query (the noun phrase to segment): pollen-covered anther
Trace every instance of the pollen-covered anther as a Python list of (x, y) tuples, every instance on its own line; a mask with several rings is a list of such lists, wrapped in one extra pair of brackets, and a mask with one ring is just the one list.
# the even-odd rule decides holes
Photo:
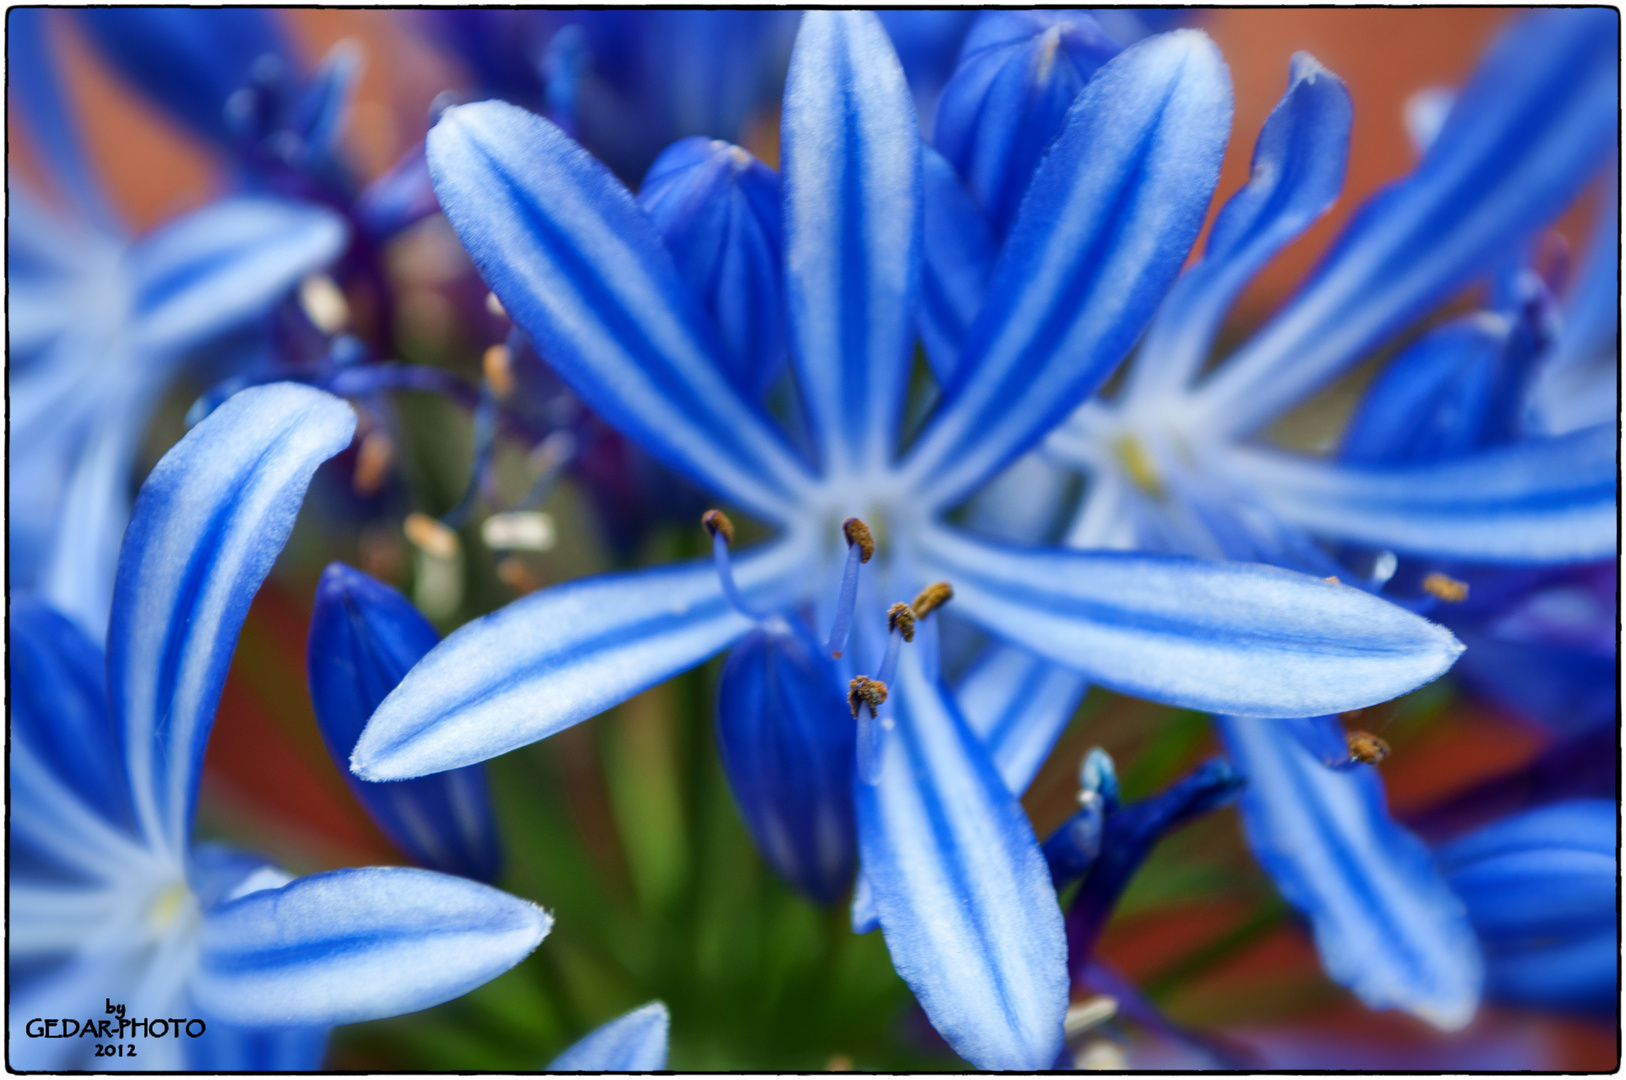
[(735, 536), (735, 530), (732, 522), (726, 514), (719, 510), (709, 510), (702, 516), (701, 523), (708, 533), (715, 538), (720, 533), (726, 543), (732, 544)]
[(1341, 585), (1342, 583), (1339, 577), (1335, 575), (1331, 576), (1328, 576), (1321, 579), (1323, 582), (1334, 585)]
[(924, 619), (951, 599), (954, 594), (951, 585), (947, 582), (938, 582), (924, 588), (916, 597), (911, 606), (916, 619)]
[(382, 487), (394, 458), (395, 445), (391, 437), (382, 431), (374, 429), (363, 438), (358, 449), (355, 468), (352, 477), (352, 489), (358, 496), (369, 497), (376, 494)]
[(865, 522), (855, 517), (849, 517), (842, 522), (843, 534), (849, 546), (858, 546), (861, 563), (867, 563), (874, 556), (875, 544), (871, 531)]
[(905, 642), (913, 642), (916, 620), (914, 610), (907, 604), (899, 602), (893, 604), (888, 612), (888, 631), (898, 631)]
[(848, 698), (853, 717), (857, 719), (861, 705), (869, 706), (871, 718), (875, 716), (880, 705), (886, 701), (888, 694), (887, 686), (882, 682), (862, 675), (850, 680)]
[(1346, 737), (1350, 760), (1367, 765), (1376, 765), (1389, 755), (1390, 749), (1386, 742), (1373, 734), (1363, 731), (1348, 732)]
[(344, 294), (333, 279), (324, 274), (312, 274), (301, 280), (298, 292), (300, 306), (310, 323), (325, 334), (333, 335), (343, 331), (350, 322), (350, 309)]
[(515, 384), (512, 368), (512, 353), (505, 344), (494, 344), (485, 350), (482, 359), (482, 368), (485, 379), (493, 394), (500, 399), (505, 399), (512, 393)]
[(445, 560), (453, 559), (460, 551), (460, 542), (456, 532), (443, 523), (420, 512), (409, 513), (403, 523), (403, 531), (407, 539), (415, 546), (434, 557)]
[(1424, 591), (1448, 603), (1460, 603), (1467, 599), (1469, 591), (1469, 584), (1442, 573), (1434, 572), (1426, 576), (1421, 584)]

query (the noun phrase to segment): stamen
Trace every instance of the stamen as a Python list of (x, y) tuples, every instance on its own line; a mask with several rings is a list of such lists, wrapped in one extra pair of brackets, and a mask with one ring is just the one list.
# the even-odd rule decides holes
[(954, 594), (951, 585), (947, 582), (938, 582), (923, 589), (913, 601), (912, 610), (917, 619), (924, 619), (952, 598)]
[(345, 329), (350, 320), (350, 309), (345, 296), (333, 280), (325, 274), (312, 274), (302, 279), (298, 292), (300, 306), (310, 323), (324, 334), (333, 335)]
[(577, 445), (575, 436), (571, 432), (561, 429), (550, 433), (530, 455), (529, 465), (538, 474), (528, 493), (516, 504), (516, 509), (533, 509), (540, 506), (552, 491), (575, 455)]
[(714, 539), (721, 533), (725, 544), (730, 544), (734, 541), (735, 532), (733, 524), (726, 514), (719, 510), (713, 509), (704, 513), (702, 517), (702, 525)]
[(505, 319), (508, 317), (505, 309), (501, 302), (494, 292), (488, 292), (485, 301), (485, 305), (488, 312), (495, 317), (501, 319)]
[(915, 622), (915, 616), (911, 606), (898, 601), (888, 610), (888, 630), (900, 632), (905, 642), (912, 642), (914, 638)]
[(524, 561), (515, 556), (507, 556), (497, 563), (496, 572), (499, 579), (518, 594), (523, 596), (541, 588), (543, 583)]
[(1387, 743), (1379, 737), (1364, 731), (1351, 731), (1346, 736), (1351, 761), (1368, 765), (1376, 765), (1389, 755), (1390, 749)]
[(394, 444), (390, 436), (381, 430), (376, 429), (367, 433), (360, 445), (352, 478), (352, 490), (363, 498), (375, 495), (383, 486), (394, 457)]
[(1447, 603), (1460, 603), (1467, 599), (1469, 591), (1468, 584), (1437, 571), (1426, 576), (1422, 583), (1423, 590)]
[(457, 505), (443, 516), (442, 521), (452, 529), (460, 528), (473, 509), (480, 492), (481, 484), (494, 452), (498, 425), (496, 401), (489, 385), (483, 387), (474, 414), (474, 451), (469, 481)]
[(403, 523), (404, 536), (416, 547), (435, 558), (446, 560), (454, 559), (460, 550), (460, 542), (456, 532), (443, 523), (421, 512), (414, 511), (408, 515)]
[(887, 700), (888, 690), (884, 682), (860, 675), (850, 681), (848, 700), (854, 719), (858, 718), (861, 705), (867, 705), (871, 716), (875, 716), (879, 706)]
[[(856, 770), (861, 781), (872, 785), (879, 780), (885, 734), (892, 726), (891, 718), (879, 719), (876, 712), (888, 695), (887, 686), (883, 681), (859, 675), (849, 683), (849, 705), (858, 724), (856, 744)], [(867, 715), (862, 714), (866, 705)]]
[(867, 563), (874, 556), (875, 544), (870, 528), (861, 520), (855, 517), (849, 517), (843, 521), (842, 528), (844, 536), (849, 546), (857, 545), (861, 563)]
[(497, 399), (505, 399), (512, 393), (515, 384), (512, 368), (512, 354), (505, 344), (495, 344), (486, 349), (482, 357), (482, 368), (485, 379)]
[(1105, 995), (1098, 995), (1089, 999), (1069, 1006), (1064, 1021), (1064, 1032), (1066, 1037), (1071, 1039), (1083, 1034), (1111, 1019), (1118, 1011), (1118, 1002), (1112, 997)]
[(759, 621), (766, 616), (747, 604), (734, 579), (729, 551), (729, 546), (734, 536), (734, 525), (723, 511), (713, 509), (706, 512), (702, 517), (702, 525), (712, 535), (714, 563), (725, 599), (739, 612), (752, 620)]
[(541, 552), (551, 550), (554, 546), (556, 538), (553, 520), (548, 514), (537, 511), (511, 511), (490, 516), (481, 524), (481, 537), (486, 547), (494, 551), (526, 551)]
[(827, 647), (835, 658), (841, 658), (851, 626), (856, 604), (859, 567), (871, 559), (875, 550), (875, 543), (869, 527), (857, 517), (848, 517), (842, 524), (843, 536), (849, 546), (829, 641)]

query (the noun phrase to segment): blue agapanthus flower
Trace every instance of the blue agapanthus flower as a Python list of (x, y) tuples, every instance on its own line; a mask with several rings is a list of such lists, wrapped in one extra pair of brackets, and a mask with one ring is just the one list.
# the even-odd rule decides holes
[[(1304, 53), (1294, 59), (1288, 91), (1259, 134), (1250, 182), (1220, 211), (1203, 258), (1181, 277), (1154, 318), (1118, 395), (1091, 401), (987, 493), (979, 513), (1018, 535), (1042, 535), (1063, 508), (1057, 476), (1076, 469), (1088, 480), (1084, 500), (1065, 531), (1068, 544), (1270, 562), (1375, 590), (1387, 583), (1404, 556), (1536, 564), (1609, 556), (1615, 546), (1614, 435), (1603, 428), (1546, 432), (1444, 458), (1367, 460), (1290, 455), (1248, 437), (1504, 258), (1563, 209), (1608, 157), (1614, 133), (1615, 70), (1606, 13), (1554, 12), (1521, 24), (1498, 42), (1449, 114), (1418, 170), (1369, 203), (1296, 298), (1211, 373), (1204, 369), (1226, 310), (1256, 272), (1332, 203), (1342, 182), (1352, 107), (1339, 79)], [(1481, 961), (1461, 906), (1416, 840), (1388, 819), (1376, 778), (1327, 768), (1348, 759), (1342, 736), (1321, 717), (1274, 726), (1240, 718), (1224, 722), (1228, 746), (1250, 783), (1241, 800), (1250, 840), (1287, 895), (1311, 916), (1327, 969), (1377, 1007), (1403, 1006), (1450, 1027), (1471, 1018), (1479, 995)], [(923, 333), (939, 376), (954, 371), (1001, 252), (990, 193), (1017, 188), (1036, 200), (1043, 175), (982, 177), (975, 167), (1020, 169), (1033, 155), (1012, 134), (1048, 116), (1060, 52), (1041, 80), (1030, 57), (1058, 47), (1079, 20), (1060, 28), (1014, 26), (998, 40), (1008, 59), (985, 81), (990, 89), (967, 106), (965, 144), (979, 149), (958, 174), (947, 160), (927, 167), (929, 241)], [(1006, 734), (1008, 776), (1022, 788), (1070, 718), (1085, 680), (1024, 652), (995, 648), (965, 678), (959, 696), (974, 726)], [(1392, 369), (1405, 373), (1428, 354), (1468, 345), (1500, 355), (1526, 348), (1514, 319), (1475, 319), (1426, 334)], [(1424, 421), (1411, 410), (1398, 422), (1393, 399), (1369, 411), (1395, 437), (1413, 435)], [(997, 94), (1027, 107), (974, 110)]]
[[(531, 952), (549, 929), (551, 917), (533, 905), (471, 880), (409, 868), (350, 869), (294, 879), (259, 858), (192, 840), (192, 822), (205, 749), (238, 635), (253, 596), (291, 532), (305, 489), (319, 464), (349, 444), (356, 418), (343, 402), (310, 388), (278, 385), (244, 391), (199, 425), (160, 461), (140, 491), (122, 549), (106, 653), (45, 603), (22, 597), (11, 610), (10, 872), (8, 884), (9, 1064), (20, 1069), (314, 1069), (332, 1025), (412, 1012), (457, 996), (509, 969)], [(128, 1019), (163, 1019), (102, 1041), (132, 1042), (135, 1057), (92, 1058), (109, 1002)], [(76, 1038), (39, 1038), (39, 1018), (88, 1024)]]
[(807, 456), (727, 375), (716, 326), (632, 195), (556, 126), (511, 105), (489, 102), (447, 110), (428, 143), (441, 206), (505, 308), (583, 400), (658, 457), (773, 529), (774, 539), (733, 563), (731, 522), (710, 514), (715, 561), (590, 579), (539, 592), (459, 630), (426, 656), (376, 712), (355, 748), (353, 769), (367, 780), (399, 779), (470, 764), (560, 731), (708, 658), (760, 627), (798, 624), (831, 652), (827, 724), (856, 724), (855, 814), (863, 881), (897, 967), (959, 1054), (981, 1067), (1048, 1067), (1060, 1049), (1067, 996), (1066, 947), (1050, 875), (1024, 812), (984, 743), (940, 684), (935, 643), (942, 600), (992, 634), (1131, 694), (1246, 715), (1298, 715), (1382, 701), (1440, 674), (1459, 651), (1449, 634), (1363, 592), (1269, 567), (991, 543), (946, 522), (945, 515), (1042, 438), (1097, 388), (1127, 351), (1186, 257), (1216, 181), (1230, 118), (1229, 79), (1211, 42), (1193, 31), (1152, 38), (1108, 63), (1086, 89), (1064, 134), (1043, 161), (951, 378), (917, 437), (902, 437), (923, 241), (921, 150), (910, 94), (888, 40), (873, 14), (808, 12), (793, 55), (782, 114), (783, 276), (794, 383), (809, 435)]
[(245, 196), (219, 200), (137, 238), (118, 221), (86, 164), (51, 57), (43, 10), (25, 10), (9, 16), (8, 61), (18, 106), (40, 148), (59, 202), (49, 203), (20, 176), (8, 176), (13, 204), (7, 237), (11, 418), (9, 561), (13, 587), (32, 589), (97, 637), (106, 627), (120, 537), (126, 524), (138, 445), (160, 397), (201, 347), (252, 324), (306, 275), (334, 260), (346, 243), (345, 223), (327, 210), (286, 200)]

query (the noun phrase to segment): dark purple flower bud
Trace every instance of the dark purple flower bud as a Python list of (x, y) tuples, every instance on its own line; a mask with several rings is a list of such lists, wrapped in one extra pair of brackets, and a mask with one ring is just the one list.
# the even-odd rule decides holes
[(672, 253), (680, 274), (718, 326), (727, 376), (749, 399), (761, 398), (781, 371), (785, 355), (779, 175), (739, 147), (719, 140), (694, 137), (677, 141), (661, 154), (644, 179), (638, 198)]
[(1120, 47), (1091, 15), (1078, 11), (1042, 10), (992, 10), (983, 13), (966, 38), (956, 70), (943, 91), (936, 118), (934, 144), (956, 169), (985, 212), (997, 237), (1004, 237), (1042, 154), (1058, 133), (1075, 98), (1098, 69), (1120, 51)]
[(776, 617), (764, 621), (730, 652), (721, 675), (717, 713), (717, 733), (723, 764), (741, 813), (761, 852), (784, 878), (822, 904), (834, 903), (849, 886), (854, 872), (856, 849), (852, 786), (856, 725), (838, 687), (842, 685), (826, 653), (801, 624)]
[(350, 755), (369, 716), (409, 671), (440, 639), (427, 620), (401, 594), (344, 563), (332, 563), (318, 585), (308, 644), (308, 669), (311, 695), (322, 737), (349, 784), (380, 829), (413, 860), (428, 868), (487, 881), (494, 879), (500, 866), (500, 853), (483, 767), (471, 766), (400, 782), (370, 783), (359, 780), (349, 769)]

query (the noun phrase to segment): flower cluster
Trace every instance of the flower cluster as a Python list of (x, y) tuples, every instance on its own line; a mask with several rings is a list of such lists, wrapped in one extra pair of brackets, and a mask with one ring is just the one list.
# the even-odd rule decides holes
[[(317, 1069), (334, 1026), (397, 1016), (458, 998), (524, 962), (555, 926), (510, 835), (517, 804), (487, 762), (576, 727), (713, 660), (716, 767), (763, 862), (807, 903), (836, 911), (842, 935), (873, 933), (935, 1034), (973, 1067), (1022, 1071), (1122, 1064), (1128, 1020), (1184, 1063), (1236, 1069), (1286, 1061), (1172, 1022), (1097, 947), (1143, 863), (1175, 829), (1233, 803), (1256, 864), (1308, 925), (1325, 974), (1373, 1009), (1402, 1009), (1447, 1032), (1468, 1026), (1484, 1003), (1607, 1016), (1616, 984), (1614, 772), (1570, 767), (1608, 744), (1615, 697), (1617, 188), (1607, 188), (1584, 256), (1571, 261), (1554, 223), (1617, 165), (1617, 16), (1604, 9), (1547, 10), (1511, 23), (1462, 89), (1412, 99), (1416, 167), (1363, 204), (1291, 299), (1245, 336), (1221, 334), (1249, 283), (1340, 198), (1356, 103), (1336, 73), (1301, 52), (1257, 138), (1248, 179), (1211, 214), (1234, 116), (1231, 73), (1212, 39), (1166, 12), (422, 11), (395, 26), (464, 66), (474, 89), (435, 98), (426, 135), (370, 183), (359, 182), (340, 141), (359, 84), (360, 52), (345, 43), (307, 72), (272, 11), (118, 8), (12, 12), (7, 60), (47, 192), (18, 173), (8, 242), (16, 419), (11, 460), (10, 1062), (21, 1069), (102, 1068), (92, 1039), (36, 1039), (33, 1017), (199, 1016), (199, 1037), (142, 1040), (121, 1069)], [(322, 554), (304, 654), (314, 734), (381, 835), (411, 864), (289, 875), (270, 860), (193, 836), (207, 746), (252, 601), (297, 530)], [(225, 193), (146, 235), (132, 237), (88, 164), (55, 56), (71, 33), (215, 156)], [(1524, 769), (1403, 820), (1392, 814), (1378, 766), (1391, 752), (1376, 709), (1447, 674), (1467, 692), (1523, 719), (1545, 750)], [(1131, 697), (1212, 716), (1218, 754), (1156, 790), (1120, 788), (1119, 762), (1097, 747), (1082, 757), (1073, 812), (1046, 836), (1028, 798), (1089, 694)], [(535, 1061), (559, 1071), (651, 1071), (667, 1066), (668, 1007), (656, 1000)], [(544, 584), (537, 556), (559, 543), (553, 496), (563, 481), (588, 495), (617, 569)], [(438, 518), (407, 478), (438, 417), (464, 412), (473, 449)], [(536, 960), (591, 1001), (570, 1023), (625, 1009), (638, 945), (612, 944), (615, 993), (590, 988), (572, 946)], [(428, 358), (410, 328), (425, 295), (449, 311), (477, 365)], [(129, 498), (154, 419), (178, 392), (194, 399), (186, 427)], [(479, 564), (519, 598), (482, 605), (464, 586)], [(648, 560), (672, 536), (709, 558)], [(632, 871), (641, 893), (664, 897), (660, 866)], [(1313, 446), (1273, 433), (1310, 414)], [(1352, 399), (1349, 418), (1327, 419), (1328, 390)], [(402, 408), (399, 392), (426, 395), (441, 412)], [(438, 237), (440, 264), (403, 272)]]

